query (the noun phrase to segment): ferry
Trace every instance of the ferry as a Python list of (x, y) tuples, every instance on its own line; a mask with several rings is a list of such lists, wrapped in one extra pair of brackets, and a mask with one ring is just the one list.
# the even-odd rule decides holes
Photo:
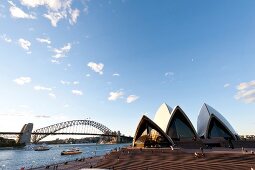
[(51, 148), (45, 145), (39, 145), (41, 146), (36, 146), (34, 147), (34, 151), (45, 151), (50, 149)]
[(79, 150), (81, 149), (77, 148), (72, 148), (68, 150), (66, 150), (61, 152), (61, 155), (69, 155), (80, 154), (83, 152)]

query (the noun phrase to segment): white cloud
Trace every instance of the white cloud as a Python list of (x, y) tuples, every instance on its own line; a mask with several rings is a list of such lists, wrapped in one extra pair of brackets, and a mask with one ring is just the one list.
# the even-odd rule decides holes
[(12, 42), (12, 39), (10, 38), (5, 34), (4, 34), (0, 36), (0, 38), (4, 40), (5, 42), (10, 43)]
[(74, 85), (78, 85), (79, 83), (79, 81), (74, 81), (73, 83)]
[(100, 74), (101, 76), (103, 73), (104, 64), (100, 63), (96, 64), (98, 63), (93, 62), (89, 62), (87, 66), (89, 67), (94, 71)]
[(48, 14), (44, 14), (43, 16), (48, 19), (50, 20), (51, 24), (53, 27), (57, 27), (57, 23), (60, 22), (58, 21), (64, 17), (60, 12), (49, 12)]
[(36, 38), (37, 41), (41, 43), (51, 44), (51, 42), (49, 38)]
[(18, 8), (12, 1), (8, 1), (11, 6), (9, 9), (10, 12), (12, 17), (16, 18), (29, 19), (36, 19), (36, 17), (30, 14), (25, 13), (22, 9)]
[(90, 74), (86, 74), (86, 77), (90, 77), (91, 75)]
[(79, 90), (72, 90), (72, 94), (79, 96), (83, 95), (83, 92)]
[(172, 72), (167, 72), (164, 74), (167, 78), (169, 76), (173, 76), (175, 74)]
[(34, 90), (41, 91), (52, 91), (52, 88), (41, 86), (37, 85), (39, 86), (34, 86)]
[(40, 6), (46, 6), (50, 9), (56, 11), (60, 9), (62, 4), (61, 1), (63, 0), (20, 0), (22, 5), (26, 5), (25, 6), (34, 8)]
[(45, 115), (36, 115), (33, 117), (40, 118), (51, 118), (51, 116)]
[(228, 84), (227, 82), (225, 85), (224, 83), (224, 88), (226, 88), (230, 86), (229, 82)]
[(57, 59), (65, 57), (67, 53), (71, 50), (71, 45), (72, 44), (68, 43), (61, 48), (55, 48), (53, 52), (56, 54), (52, 56), (53, 58)]
[(120, 74), (119, 73), (115, 73), (111, 76), (120, 76)]
[(240, 100), (245, 102), (246, 103), (255, 103), (255, 80), (252, 80), (254, 81), (240, 83), (237, 87), (236, 86), (237, 92), (235, 96), (234, 96), (236, 100)]
[(109, 95), (108, 100), (113, 101), (114, 101), (122, 97), (124, 94), (122, 91), (117, 91), (115, 92), (110, 92)]
[(4, 11), (5, 7), (4, 5), (0, 4), (0, 18), (5, 18), (6, 17), (2, 12)]
[(57, 26), (58, 22), (62, 19), (68, 19), (70, 24), (72, 25), (76, 23), (80, 12), (78, 9), (73, 9), (71, 8), (72, 2), (72, 0), (21, 0), (21, 4), (26, 6), (30, 8), (35, 8), (41, 6), (43, 6), (47, 8), (47, 13), (43, 14), (44, 17), (50, 20), (52, 26), (55, 27)]
[(72, 83), (68, 81), (61, 80), (60, 83), (64, 85), (70, 85)]
[(22, 38), (21, 38), (18, 40), (18, 44), (24, 49), (28, 51), (31, 45), (31, 42)]
[(56, 95), (54, 93), (50, 93), (48, 94), (50, 97), (55, 99), (56, 97)]
[(69, 20), (70, 24), (72, 24), (72, 25), (76, 23), (77, 21), (77, 19), (79, 15), (80, 11), (77, 9), (72, 10), (70, 12), (71, 18)]
[(22, 85), (30, 83), (32, 80), (30, 77), (20, 77), (14, 80), (13, 81), (19, 85)]
[(50, 61), (55, 64), (59, 64), (61, 63), (57, 60), (53, 59)]
[(133, 95), (129, 95), (126, 100), (127, 103), (131, 103), (135, 101), (139, 98), (139, 96)]
[(254, 81), (240, 83), (237, 87), (238, 90), (243, 90), (247, 89), (251, 87), (255, 87), (255, 80), (252, 80)]

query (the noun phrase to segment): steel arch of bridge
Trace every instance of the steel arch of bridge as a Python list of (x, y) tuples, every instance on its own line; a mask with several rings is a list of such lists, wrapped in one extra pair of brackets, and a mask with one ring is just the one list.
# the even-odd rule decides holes
[[(85, 125), (91, 126), (101, 131), (103, 135), (104, 134), (110, 134), (112, 131), (107, 127), (100, 123), (94, 121), (88, 120), (71, 120), (73, 121), (68, 121), (59, 123), (45, 127), (38, 129), (32, 132), (33, 134), (32, 138), (32, 142), (36, 142), (35, 143), (52, 134), (56, 133), (56, 132), (65, 128), (72, 127), (70, 126)], [(39, 134), (36, 134), (37, 133)]]

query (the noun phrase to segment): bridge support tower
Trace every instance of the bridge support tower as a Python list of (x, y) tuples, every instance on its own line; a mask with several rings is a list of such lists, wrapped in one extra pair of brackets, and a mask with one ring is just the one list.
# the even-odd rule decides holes
[(26, 145), (31, 143), (31, 135), (33, 128), (33, 123), (27, 123), (29, 124), (25, 124), (21, 130), (21, 133), (18, 138), (18, 142), (16, 142), (20, 144), (24, 144)]

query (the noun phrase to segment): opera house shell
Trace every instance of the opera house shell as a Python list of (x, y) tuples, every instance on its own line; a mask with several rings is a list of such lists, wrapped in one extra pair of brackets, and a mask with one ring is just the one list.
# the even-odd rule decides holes
[(170, 137), (166, 135), (162, 129), (150, 119), (144, 115), (143, 116), (139, 122), (133, 141), (133, 146), (138, 147), (148, 147), (146, 146), (155, 147), (168, 147), (174, 144)]
[(197, 132), (191, 122), (185, 113), (180, 106), (177, 106), (173, 109), (164, 102), (159, 108), (156, 113), (153, 121), (146, 116), (143, 116), (138, 125), (136, 131), (133, 141), (133, 147), (165, 147), (175, 145), (175, 143), (185, 141), (195, 142), (200, 141), (203, 139), (210, 139), (219, 138), (225, 140), (238, 140), (239, 136), (238, 135), (226, 119), (218, 112), (210, 106), (206, 104), (203, 105), (200, 111), (197, 122)]
[(154, 118), (154, 122), (165, 132), (166, 132), (168, 124), (169, 121), (171, 116), (171, 111), (172, 113), (173, 109), (165, 103), (163, 103), (159, 108), (156, 113)]
[(239, 138), (239, 136), (227, 120), (217, 111), (213, 108), (207, 104), (204, 104), (201, 109), (197, 120), (197, 131), (198, 135), (202, 138), (211, 139), (209, 138), (221, 137), (233, 140), (238, 140)]

